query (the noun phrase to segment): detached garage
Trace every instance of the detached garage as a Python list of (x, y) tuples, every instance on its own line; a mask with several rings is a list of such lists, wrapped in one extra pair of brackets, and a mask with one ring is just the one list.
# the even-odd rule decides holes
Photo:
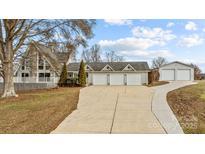
[(159, 68), (160, 77), (160, 81), (193, 81), (194, 79), (194, 68), (190, 65), (179, 62), (175, 61), (177, 62), (174, 62), (164, 65), (163, 66)]

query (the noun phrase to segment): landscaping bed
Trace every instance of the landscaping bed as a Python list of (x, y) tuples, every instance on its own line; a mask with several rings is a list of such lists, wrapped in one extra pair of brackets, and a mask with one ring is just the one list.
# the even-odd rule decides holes
[(168, 84), (170, 82), (166, 81), (155, 81), (153, 82), (149, 84), (148, 83), (148, 87), (160, 86), (161, 85)]
[(57, 89), (35, 90), (28, 92), (23, 92), (19, 93), (19, 98), (0, 99), (0, 133), (16, 133), (14, 134), (21, 133), (49, 133), (57, 127), (70, 113), (77, 108), (78, 101), (80, 88), (59, 88)]
[(205, 133), (205, 81), (199, 81), (199, 83), (198, 84), (189, 86), (172, 91), (168, 93), (167, 97), (168, 103), (178, 120), (185, 134), (186, 133)]

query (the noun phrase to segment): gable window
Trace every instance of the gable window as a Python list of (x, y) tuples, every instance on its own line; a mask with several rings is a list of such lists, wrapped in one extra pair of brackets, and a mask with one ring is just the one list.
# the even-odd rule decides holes
[(44, 68), (44, 60), (40, 58), (39, 61), (39, 70), (43, 70)]
[(72, 78), (73, 77), (73, 73), (71, 72), (69, 72), (68, 75), (69, 78)]
[(47, 71), (48, 69), (49, 71), (50, 67), (49, 63), (45, 61), (45, 67)]

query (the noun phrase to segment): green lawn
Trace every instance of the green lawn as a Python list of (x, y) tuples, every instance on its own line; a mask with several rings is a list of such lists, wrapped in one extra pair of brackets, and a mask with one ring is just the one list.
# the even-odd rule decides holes
[(199, 81), (197, 85), (188, 86), (183, 88), (178, 89), (168, 93), (167, 98), (169, 104), (171, 108), (175, 114), (177, 118), (185, 133), (205, 133), (205, 81)]
[(49, 133), (57, 127), (72, 111), (76, 109), (78, 101), (79, 93), (80, 88), (60, 88), (58, 89), (43, 90), (39, 90), (28, 92), (20, 93), (18, 98), (0, 99), (0, 133)]

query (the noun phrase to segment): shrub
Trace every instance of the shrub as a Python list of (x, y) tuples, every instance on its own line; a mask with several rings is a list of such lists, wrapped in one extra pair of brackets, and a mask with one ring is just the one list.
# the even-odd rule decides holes
[(60, 77), (58, 84), (58, 86), (60, 86), (61, 87), (66, 85), (68, 76), (67, 72), (67, 68), (66, 63), (64, 63)]
[(79, 85), (83, 87), (86, 86), (86, 78), (85, 65), (83, 61), (83, 59), (80, 64), (80, 66), (78, 76)]
[(150, 84), (154, 82), (159, 81), (159, 79), (160, 75), (158, 69), (153, 69), (155, 70), (150, 70), (152, 71), (148, 73), (148, 83)]

